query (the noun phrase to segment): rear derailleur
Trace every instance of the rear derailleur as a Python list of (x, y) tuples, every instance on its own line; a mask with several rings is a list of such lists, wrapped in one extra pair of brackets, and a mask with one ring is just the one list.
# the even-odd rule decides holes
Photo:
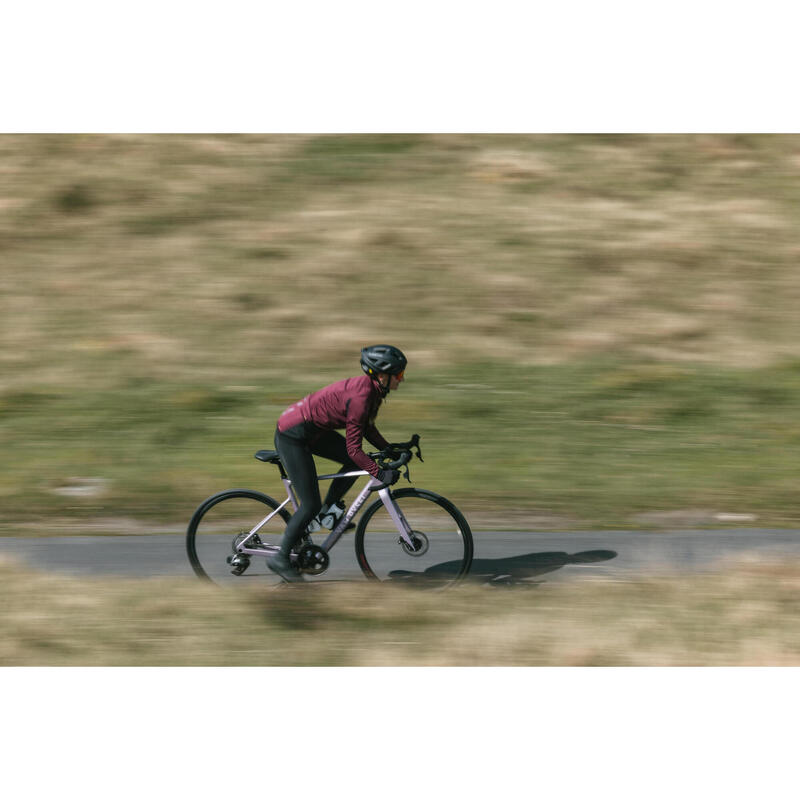
[(263, 543), (257, 533), (251, 536), (249, 532), (245, 531), (240, 533), (235, 536), (232, 542), (233, 555), (227, 557), (226, 562), (232, 567), (231, 572), (234, 575), (239, 576), (243, 574), (250, 565), (251, 561), (250, 555), (239, 552), (239, 548), (246, 538), (248, 545), (254, 548), (263, 547)]

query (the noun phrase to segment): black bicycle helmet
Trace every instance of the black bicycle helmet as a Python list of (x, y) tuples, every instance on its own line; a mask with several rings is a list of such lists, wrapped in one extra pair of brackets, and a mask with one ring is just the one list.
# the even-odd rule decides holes
[(360, 361), (363, 371), (370, 376), (375, 376), (379, 373), (386, 373), (390, 375), (397, 375), (405, 370), (407, 363), (405, 355), (396, 347), (389, 345), (382, 344), (366, 347), (361, 350), (361, 357)]

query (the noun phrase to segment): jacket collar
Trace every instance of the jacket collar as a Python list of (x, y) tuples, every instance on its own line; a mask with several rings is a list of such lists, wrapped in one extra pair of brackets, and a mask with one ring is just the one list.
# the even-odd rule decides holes
[(389, 391), (389, 387), (383, 387), (376, 377), (369, 376), (373, 386), (377, 392), (380, 399), (382, 399), (386, 397)]

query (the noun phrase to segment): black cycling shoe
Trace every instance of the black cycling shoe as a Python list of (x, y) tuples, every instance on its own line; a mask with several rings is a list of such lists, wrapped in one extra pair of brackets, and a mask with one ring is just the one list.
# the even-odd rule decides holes
[(267, 558), (266, 563), (269, 569), (278, 575), (286, 582), (304, 582), (304, 577), (295, 568), (287, 557), (281, 553), (278, 553), (273, 556)]

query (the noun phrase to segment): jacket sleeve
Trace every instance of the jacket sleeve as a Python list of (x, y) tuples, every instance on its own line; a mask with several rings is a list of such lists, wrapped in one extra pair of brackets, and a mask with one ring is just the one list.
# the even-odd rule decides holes
[[(377, 477), (379, 470), (377, 463), (362, 450), (362, 441), (365, 435), (368, 421), (368, 407), (367, 398), (360, 396), (356, 396), (348, 399), (345, 430), (345, 437), (347, 454), (359, 468), (364, 470), (374, 477)], [(368, 439), (373, 445), (378, 446), (374, 441)], [(371, 425), (372, 431), (377, 432), (375, 428)]]
[(374, 425), (368, 425), (365, 429), (364, 436), (371, 445), (379, 450), (382, 450), (389, 447), (390, 443), (385, 439)]

